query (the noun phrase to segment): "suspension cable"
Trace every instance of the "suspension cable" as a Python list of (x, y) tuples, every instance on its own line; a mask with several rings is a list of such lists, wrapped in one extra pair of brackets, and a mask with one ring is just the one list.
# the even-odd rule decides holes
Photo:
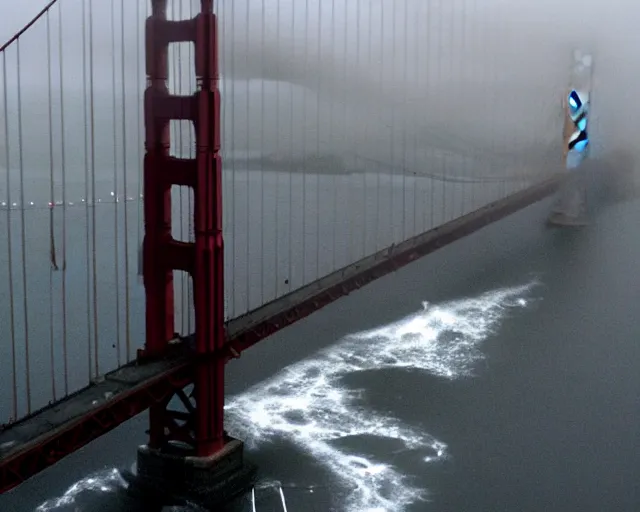
[(49, 267), (49, 344), (51, 372), (51, 389), (54, 402), (57, 397), (55, 379), (54, 333), (53, 294), (53, 271), (58, 269), (55, 256), (54, 211), (55, 200), (54, 191), (54, 167), (53, 144), (53, 126), (52, 103), (51, 41), (50, 18), (49, 10), (46, 14), (47, 61), (48, 110), (49, 146), (49, 156), (50, 164), (49, 168), (50, 188), (50, 195), (51, 207), (49, 213), (50, 247), (50, 252), (51, 264)]
[[(111, 24), (110, 36), (111, 42), (111, 53), (112, 81), (111, 85), (112, 93), (112, 134), (113, 156), (113, 167), (114, 209), (113, 225), (114, 233), (114, 261), (115, 297), (116, 303), (115, 312), (116, 334), (116, 356), (119, 367), (122, 364), (121, 353), (121, 338), (120, 333), (121, 329), (120, 314), (120, 280), (119, 257), (119, 234), (118, 230), (119, 208), (118, 158), (117, 143), (117, 107), (116, 94), (117, 90), (116, 83), (116, 52), (115, 35), (116, 29), (115, 0), (111, 0), (110, 4)], [(124, 83), (124, 75), (122, 78)]]
[[(27, 275), (26, 234), (25, 210), (22, 208), (20, 218), (21, 229), (22, 269), (23, 301), (25, 343), (26, 388), (27, 396), (27, 414), (30, 414), (32, 409), (31, 384), (30, 365), (29, 332), (28, 298)], [(19, 156), (20, 190), (20, 203), (24, 205), (24, 169), (22, 104), (20, 60), (20, 39), (16, 39), (17, 59), (17, 70), (18, 120)]]
[[(137, 192), (138, 203), (137, 214), (138, 218), (137, 223), (137, 241), (136, 246), (138, 250), (138, 273), (142, 278), (142, 250), (144, 215), (143, 204), (141, 200), (143, 196), (143, 185), (144, 181), (143, 174), (143, 155), (145, 139), (144, 129), (144, 125), (142, 121), (142, 104), (141, 63), (141, 17), (140, 13), (141, 7), (141, 2), (137, 2), (136, 7), (136, 63), (137, 117), (138, 130), (137, 131), (137, 154), (138, 170), (137, 175), (138, 179)], [(148, 2), (146, 2), (148, 9)]]
[(92, 201), (93, 205), (92, 212), (92, 256), (93, 278), (92, 282), (93, 292), (93, 308), (94, 350), (95, 356), (94, 365), (96, 378), (100, 376), (98, 323), (97, 273), (97, 256), (96, 233), (96, 210), (95, 206), (96, 200), (95, 135), (94, 71), (93, 32), (93, 0), (89, 0), (89, 67), (90, 95), (90, 115), (91, 137), (90, 143), (91, 147), (91, 181)]
[[(274, 300), (280, 295), (279, 291), (281, 282), (279, 254), (280, 242), (280, 217), (279, 213), (280, 201), (279, 192), (280, 194), (280, 173), (277, 171), (275, 179), (275, 220), (274, 277), (275, 281), (274, 292)], [(275, 85), (276, 91), (276, 102), (275, 119), (276, 133), (281, 134), (281, 125), (280, 113), (281, 107), (281, 91), (280, 80), (277, 80)], [(279, 0), (276, 4), (276, 53), (280, 55), (281, 25), (281, 6)], [(275, 150), (277, 155), (281, 154), (280, 136), (276, 136)], [(276, 76), (280, 76), (280, 60), (276, 60)], [(263, 4), (263, 17), (264, 15), (264, 2)]]
[(13, 421), (17, 420), (18, 416), (17, 375), (16, 348), (15, 307), (13, 273), (12, 223), (11, 212), (12, 197), (11, 192), (11, 175), (9, 141), (8, 91), (6, 57), (6, 52), (2, 50), (3, 66), (3, 96), (4, 118), (6, 161), (6, 186), (7, 202), (9, 206), (6, 211), (7, 233), (7, 252), (8, 284), (9, 292), (11, 351), (12, 365)]
[[(301, 131), (302, 139), (301, 143), (302, 149), (302, 229), (302, 254), (301, 285), (304, 286), (307, 282), (306, 276), (307, 274), (307, 214), (307, 177), (308, 171), (307, 162), (308, 158), (307, 137), (308, 123), (307, 112), (308, 108), (307, 101), (307, 96), (308, 88), (305, 86), (302, 90), (302, 124)], [(308, 44), (310, 11), (309, 6), (309, 0), (305, 0), (304, 22), (303, 71), (303, 79), (306, 85), (308, 81), (309, 71), (309, 54)]]
[(125, 26), (124, 19), (125, 13), (124, 0), (121, 0), (120, 6), (121, 12), (121, 74), (122, 80), (121, 84), (122, 106), (122, 128), (123, 160), (123, 178), (124, 186), (123, 190), (124, 198), (124, 251), (125, 257), (124, 262), (125, 284), (125, 343), (126, 355), (125, 359), (128, 363), (131, 357), (131, 326), (130, 297), (131, 293), (130, 286), (129, 263), (129, 229), (128, 186), (127, 146), (126, 99), (125, 48)]
[(67, 265), (66, 256), (67, 224), (66, 170), (66, 154), (65, 133), (64, 94), (63, 81), (64, 71), (63, 51), (62, 2), (58, 3), (59, 11), (59, 26), (58, 35), (60, 56), (59, 65), (60, 109), (61, 156), (62, 188), (62, 280), (61, 292), (63, 339), (62, 337), (63, 355), (64, 389), (65, 397), (69, 392), (68, 359), (67, 304), (67, 280), (66, 269)]
[[(231, 187), (231, 194), (233, 201), (231, 208), (231, 218), (232, 240), (231, 253), (233, 282), (232, 283), (232, 294), (231, 301), (230, 316), (234, 318), (236, 311), (236, 292), (237, 288), (235, 279), (237, 267), (236, 246), (238, 238), (236, 207), (237, 196), (236, 183), (236, 167), (235, 140), (236, 128), (235, 109), (236, 101), (235, 86), (230, 83), (230, 129), (231, 137), (230, 144), (232, 159), (231, 178), (232, 182)], [(230, 69), (231, 78), (235, 76), (235, 50), (236, 46), (235, 27), (236, 2), (231, 2), (231, 22), (232, 30), (230, 30), (231, 36)]]
[[(245, 259), (245, 298), (246, 304), (245, 311), (251, 310), (251, 283), (250, 260), (251, 206), (251, 180), (249, 159), (251, 154), (251, 129), (252, 125), (251, 120), (251, 102), (250, 85), (247, 81), (246, 88), (246, 110), (245, 114), (246, 130), (246, 151), (245, 155), (246, 163), (245, 171), (246, 173), (246, 207), (244, 223), (246, 244)], [(246, 9), (245, 28), (245, 44), (247, 48), (250, 46), (251, 12), (249, 2)], [(245, 65), (248, 70), (250, 64), (249, 57), (249, 52), (245, 52)]]
[[(316, 168), (316, 206), (317, 210), (316, 215), (316, 280), (321, 277), (320, 270), (320, 247), (322, 238), (321, 235), (321, 223), (322, 211), (320, 203), (321, 175), (321, 170)], [(322, 73), (315, 74), (317, 78), (316, 95), (316, 159), (320, 158), (321, 128), (321, 102), (320, 93), (322, 89)], [(322, 26), (322, 3), (318, 1), (318, 27), (316, 32), (318, 48), (318, 63), (322, 68)]]
[[(265, 150), (264, 146), (265, 122), (265, 91), (264, 78), (260, 82), (260, 171), (261, 213), (260, 246), (261, 263), (260, 266), (260, 276), (261, 304), (265, 304), (265, 270), (264, 265), (266, 260), (265, 256), (265, 226), (267, 223), (265, 213), (265, 191), (264, 168), (264, 158)], [(261, 0), (261, 65), (264, 66), (265, 56), (265, 45), (266, 19), (265, 0)], [(277, 244), (277, 238), (275, 243)]]

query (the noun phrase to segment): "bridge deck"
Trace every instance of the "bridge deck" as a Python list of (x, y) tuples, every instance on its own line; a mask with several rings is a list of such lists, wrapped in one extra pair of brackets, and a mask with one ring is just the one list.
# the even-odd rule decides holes
[[(192, 374), (188, 355), (190, 342), (189, 337), (174, 346), (173, 353), (162, 361), (151, 361), (128, 365), (106, 375), (103, 380), (27, 418), (0, 431), (0, 481), (3, 485), (0, 492), (7, 491), (37, 473), (172, 394), (174, 390), (190, 383)], [(218, 356), (228, 359), (277, 331), (370, 282), (435, 250), (531, 204), (553, 193), (560, 183), (560, 177), (555, 177), (441, 226), (398, 245), (379, 252), (229, 323), (227, 329), (229, 351)]]

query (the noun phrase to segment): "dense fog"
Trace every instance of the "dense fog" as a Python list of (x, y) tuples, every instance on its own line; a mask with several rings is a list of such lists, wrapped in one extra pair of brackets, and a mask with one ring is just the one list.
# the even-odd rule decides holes
[[(477, 173), (503, 175), (512, 167), (546, 170), (561, 163), (562, 99), (569, 82), (574, 49), (594, 54), (593, 108), (591, 118), (592, 149), (596, 153), (634, 144), (633, 80), (638, 60), (633, 49), (640, 37), (632, 24), (640, 8), (626, 1), (611, 3), (568, 1), (442, 0), (216, 0), (220, 29), (225, 157), (229, 160), (260, 155), (291, 163), (316, 158), (347, 171), (373, 162), (391, 170), (435, 174), (443, 159), (467, 158), (477, 162)], [(92, 1), (61, 0), (61, 10), (54, 6), (48, 20), (44, 17), (21, 38), (19, 63), (15, 44), (7, 50), (5, 83), (7, 87), (11, 157), (17, 145), (17, 72), (20, 68), (23, 129), (32, 138), (49, 139), (49, 124), (42, 122), (51, 110), (56, 159), (63, 141), (58, 137), (63, 99), (68, 168), (83, 169), (83, 130), (90, 130), (90, 114), (83, 113), (83, 105), (94, 112), (96, 169), (113, 166), (113, 143), (122, 152), (123, 138), (128, 139), (127, 158), (136, 167), (142, 145), (140, 92), (144, 87), (144, 20), (149, 8), (148, 2)], [(171, 54), (173, 66), (170, 88), (186, 93), (195, 88), (190, 62), (194, 56), (187, 43)], [(20, 11), (4, 9), (0, 32), (5, 39), (43, 5), (43, 0), (24, 0)], [(169, 18), (187, 18), (199, 9), (199, 1), (168, 1)], [(30, 169), (50, 158), (45, 146), (30, 151)], [(51, 55), (52, 99), (48, 97), (47, 66)], [(194, 145), (183, 130), (182, 148)], [(64, 95), (59, 95), (61, 69)]]

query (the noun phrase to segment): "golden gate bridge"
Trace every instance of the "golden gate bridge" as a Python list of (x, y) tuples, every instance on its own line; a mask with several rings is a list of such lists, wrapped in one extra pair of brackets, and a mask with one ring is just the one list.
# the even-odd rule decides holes
[[(562, 156), (585, 148), (590, 85), (572, 86), (571, 66), (591, 66), (590, 61), (574, 62), (563, 41), (549, 40), (531, 45), (526, 20), (512, 16), (521, 6), (463, 0), (299, 1), (275, 0), (130, 1), (54, 0), (2, 47), (2, 188), (0, 220), (5, 241), (1, 269), (0, 316), (5, 333), (0, 361), (3, 394), (0, 403), (0, 486), (4, 492), (148, 408), (150, 442), (138, 452), (138, 473), (152, 483), (212, 505), (248, 488), (255, 470), (243, 460), (243, 443), (229, 435), (224, 426), (224, 367), (252, 345), (377, 278), (554, 193), (567, 175)], [(559, 104), (563, 96), (583, 103)]]

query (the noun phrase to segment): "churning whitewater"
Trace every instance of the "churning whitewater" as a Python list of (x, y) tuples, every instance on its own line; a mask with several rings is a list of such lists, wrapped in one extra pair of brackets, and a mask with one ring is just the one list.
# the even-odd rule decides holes
[[(248, 447), (257, 448), (263, 443), (275, 440), (286, 440), (313, 457), (333, 475), (336, 484), (344, 489), (344, 502), (336, 503), (337, 509), (347, 512), (401, 512), (410, 505), (428, 498), (427, 490), (416, 485), (389, 460), (376, 460), (350, 449), (337, 441), (363, 436), (392, 440), (418, 455), (425, 464), (443, 460), (448, 456), (446, 441), (436, 439), (416, 426), (406, 425), (392, 416), (383, 416), (362, 406), (358, 399), (365, 390), (355, 391), (344, 384), (344, 378), (359, 372), (394, 368), (424, 372), (449, 380), (472, 376), (474, 365), (484, 356), (479, 347), (501, 324), (511, 310), (527, 308), (535, 281), (525, 285), (499, 289), (474, 297), (437, 304), (423, 303), (421, 311), (389, 325), (351, 335), (313, 357), (290, 366), (271, 378), (230, 399), (226, 407), (228, 428), (234, 435), (246, 440)], [(127, 487), (116, 468), (93, 474), (76, 483), (60, 498), (47, 500), (36, 511), (85, 510), (80, 504), (85, 495), (100, 493), (109, 494)], [(170, 510), (186, 510), (179, 506)]]
[(530, 291), (536, 282), (525, 285), (495, 290), (475, 297), (434, 305), (424, 302), (421, 311), (389, 325), (351, 335), (316, 356), (293, 365), (229, 401), (226, 408), (228, 425), (235, 435), (246, 440), (249, 447), (275, 439), (285, 439), (312, 456), (332, 473), (337, 483), (347, 491), (346, 502), (339, 505), (346, 512), (378, 511), (399, 512), (411, 504), (428, 498), (426, 490), (413, 485), (408, 476), (403, 474), (388, 461), (372, 459), (336, 445), (336, 441), (349, 437), (366, 436), (395, 440), (421, 456), (426, 464), (447, 458), (447, 445), (415, 426), (405, 425), (395, 418), (380, 415), (359, 405), (359, 393), (345, 387), (344, 377), (358, 372), (394, 368), (422, 371), (448, 380), (471, 376), (475, 362), (483, 357), (479, 346), (497, 328), (511, 309), (527, 307)]

